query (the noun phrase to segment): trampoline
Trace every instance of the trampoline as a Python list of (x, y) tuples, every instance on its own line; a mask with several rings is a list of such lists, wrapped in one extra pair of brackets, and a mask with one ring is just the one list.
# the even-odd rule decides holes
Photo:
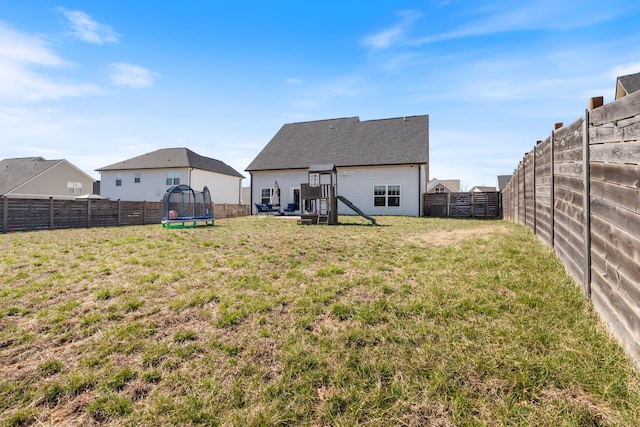
[(213, 206), (210, 193), (206, 185), (202, 191), (196, 191), (187, 185), (179, 185), (169, 188), (163, 196), (162, 207), (162, 224), (163, 228), (194, 228), (199, 224), (203, 224), (207, 226), (214, 226)]

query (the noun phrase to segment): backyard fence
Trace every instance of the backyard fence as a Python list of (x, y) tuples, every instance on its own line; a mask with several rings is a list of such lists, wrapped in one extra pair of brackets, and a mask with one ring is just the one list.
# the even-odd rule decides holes
[(499, 217), (501, 213), (500, 193), (496, 192), (464, 192), (460, 193), (450, 193), (436, 194), (424, 193), (425, 216), (440, 217)]
[(521, 161), (503, 192), (504, 219), (527, 225), (542, 241), (552, 246), (570, 273), (592, 300), (595, 308), (640, 367), (640, 91), (602, 106), (602, 98), (593, 98), (584, 117), (568, 126), (558, 125), (547, 139), (539, 142)]
[[(0, 229), (2, 233), (12, 232), (46, 230), (73, 228), (106, 227), (158, 224), (162, 222), (162, 202), (115, 201), (100, 199), (69, 200), (57, 199), (33, 199), (0, 197), (0, 211), (2, 215), (0, 223)], [(230, 218), (250, 215), (250, 205), (222, 204), (214, 204), (214, 218)]]

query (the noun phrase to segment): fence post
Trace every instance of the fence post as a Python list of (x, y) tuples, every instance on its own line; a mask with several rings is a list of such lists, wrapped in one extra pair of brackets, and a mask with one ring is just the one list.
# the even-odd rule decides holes
[(117, 225), (118, 227), (121, 226), (121, 201), (119, 198), (117, 201)]
[(589, 122), (590, 110), (603, 105), (603, 97), (590, 98), (589, 107), (585, 112), (585, 119), (583, 125), (583, 175), (584, 185), (583, 208), (585, 221), (584, 226), (584, 285), (587, 292), (587, 296), (591, 299), (591, 221), (590, 184), (590, 157), (589, 134)]
[(53, 197), (49, 197), (49, 228), (50, 230), (54, 229), (54, 202)]
[(471, 217), (473, 218), (475, 215), (475, 201), (474, 192), (471, 192)]
[(558, 124), (556, 122), (556, 128), (551, 131), (551, 138), (549, 150), (549, 154), (551, 163), (550, 167), (551, 169), (551, 175), (549, 178), (549, 202), (551, 205), (551, 231), (550, 229), (551, 247), (556, 248), (556, 152), (555, 148), (556, 142), (556, 131)]
[(91, 199), (89, 198), (87, 198), (87, 222), (86, 227), (89, 228), (90, 228), (91, 224), (91, 206), (92, 208)]
[(2, 219), (3, 223), (2, 232), (3, 234), (7, 233), (8, 225), (8, 198), (7, 196), (3, 196), (3, 208)]
[(143, 200), (143, 209), (142, 220), (142, 224), (145, 225), (147, 224), (146, 219), (147, 208), (146, 201)]
[(536, 195), (537, 191), (536, 178), (536, 169), (537, 159), (538, 153), (537, 155), (538, 147), (542, 141), (536, 141), (536, 146), (534, 146), (533, 153), (533, 185), (532, 198), (533, 196), (533, 231), (536, 236), (537, 234), (537, 204)]
[[(519, 220), (521, 224), (526, 225), (526, 172), (525, 161), (524, 156), (519, 166), (520, 168), (520, 173), (522, 181), (522, 191), (520, 195), (522, 199), (522, 212), (519, 212)], [(520, 204), (519, 207), (520, 209)]]

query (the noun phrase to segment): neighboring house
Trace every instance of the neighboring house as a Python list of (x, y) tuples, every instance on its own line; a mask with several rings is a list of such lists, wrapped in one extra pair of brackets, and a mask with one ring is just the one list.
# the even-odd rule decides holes
[(498, 191), (500, 191), (501, 192), (506, 186), (510, 180), (512, 176), (513, 175), (500, 175), (497, 177), (498, 181)]
[(41, 157), (29, 157), (27, 158), (16, 158), (0, 160), (0, 195), (12, 198), (47, 198), (52, 197), (56, 199), (73, 199), (78, 196), (92, 193), (94, 180), (91, 176), (82, 171), (66, 160), (47, 160)]
[(241, 195), (242, 201), (241, 199), (242, 204), (246, 204), (250, 203), (251, 198), (250, 194), (251, 190), (251, 187), (242, 187), (242, 197)]
[[(420, 216), (422, 212), (422, 194), (425, 190), (428, 173), (429, 136), (428, 115), (362, 121), (357, 117), (341, 118), (286, 124), (282, 127), (246, 169), (251, 175), (251, 201), (253, 213), (257, 213), (255, 203), (268, 203), (278, 199), (281, 209), (293, 203), (297, 214), (304, 210), (300, 198), (300, 184), (309, 182), (308, 168), (313, 165), (326, 164), (335, 165), (337, 172), (337, 194), (344, 197), (367, 215), (397, 215)], [(354, 214), (352, 210), (340, 202), (337, 209), (340, 214)], [(279, 198), (274, 198), (274, 189)]]
[(168, 188), (181, 184), (188, 185), (197, 191), (201, 191), (205, 185), (210, 191), (213, 203), (241, 204), (242, 175), (230, 166), (219, 160), (202, 156), (186, 148), (168, 148), (158, 150), (97, 169), (101, 173), (100, 190), (102, 195), (114, 200), (139, 201), (160, 201)]
[(426, 193), (433, 194), (438, 194), (455, 193), (460, 192), (460, 180), (456, 179), (440, 180), (436, 178), (432, 178), (427, 184), (427, 188)]
[(625, 96), (640, 90), (640, 73), (633, 74), (617, 77), (616, 81), (616, 85), (615, 100), (619, 99)]
[(496, 187), (490, 186), (475, 186), (471, 188), (470, 192), (496, 192)]

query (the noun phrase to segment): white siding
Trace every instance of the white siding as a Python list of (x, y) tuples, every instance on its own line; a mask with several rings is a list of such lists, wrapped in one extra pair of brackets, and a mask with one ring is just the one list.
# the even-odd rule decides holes
[(255, 203), (260, 203), (261, 199), (261, 188), (273, 188), (276, 180), (280, 188), (281, 200), (280, 199), (281, 212), (289, 203), (293, 203), (293, 188), (300, 188), (300, 184), (308, 182), (308, 175), (307, 170), (281, 170), (279, 171), (265, 171), (255, 172), (252, 174), (251, 197), (251, 201), (246, 199), (245, 203), (252, 203), (252, 212), (257, 213)]
[[(141, 170), (103, 171), (101, 173), (100, 191), (102, 195), (113, 200), (134, 201), (161, 201), (167, 189), (174, 185), (166, 185), (166, 174), (167, 170), (143, 169)], [(188, 184), (188, 169), (170, 169), (179, 172), (180, 184)], [(116, 173), (122, 173), (122, 182), (121, 186), (116, 186)], [(135, 172), (140, 172), (140, 183), (134, 183)]]
[[(100, 194), (113, 200), (134, 201), (161, 201), (167, 189), (174, 185), (166, 185), (166, 172), (171, 171), (179, 171), (180, 184), (190, 185), (196, 191), (201, 191), (205, 185), (210, 189), (213, 203), (221, 203), (238, 204), (240, 199), (241, 178), (212, 172), (197, 170), (190, 170), (186, 168), (180, 169), (145, 169), (137, 170), (105, 171), (101, 172)], [(122, 175), (122, 186), (116, 186), (116, 175), (119, 171)], [(134, 183), (135, 172), (140, 172), (140, 183)]]
[[(338, 168), (338, 194), (346, 198), (366, 214), (373, 215), (396, 215), (419, 216), (421, 200), (419, 181), (423, 182), (422, 187), (424, 192), (424, 173), (418, 165), (408, 166), (353, 167)], [(375, 185), (400, 185), (400, 206), (394, 207), (374, 207), (374, 189)], [(340, 202), (338, 208), (339, 214), (355, 214), (352, 210)]]
[(191, 176), (191, 182), (190, 186), (197, 191), (202, 191), (206, 185), (211, 193), (213, 203), (220, 204), (239, 204), (241, 201), (241, 178), (209, 171), (197, 170), (193, 170)]
[[(338, 194), (345, 197), (366, 214), (375, 215), (395, 215), (418, 216), (422, 214), (422, 194), (426, 189), (426, 167), (418, 165), (406, 165), (404, 166), (353, 167), (338, 168), (337, 179)], [(308, 174), (306, 170), (281, 170), (277, 171), (257, 171), (252, 173), (252, 202), (257, 203), (261, 201), (261, 188), (272, 188), (276, 180), (281, 190), (281, 207), (285, 207), (288, 203), (292, 203), (292, 188), (300, 188), (300, 183), (308, 183)], [(400, 185), (401, 189), (400, 200), (400, 207), (374, 207), (374, 185)], [(340, 202), (338, 208), (339, 214), (355, 214), (352, 210)], [(255, 205), (252, 205), (252, 212), (256, 213)]]

